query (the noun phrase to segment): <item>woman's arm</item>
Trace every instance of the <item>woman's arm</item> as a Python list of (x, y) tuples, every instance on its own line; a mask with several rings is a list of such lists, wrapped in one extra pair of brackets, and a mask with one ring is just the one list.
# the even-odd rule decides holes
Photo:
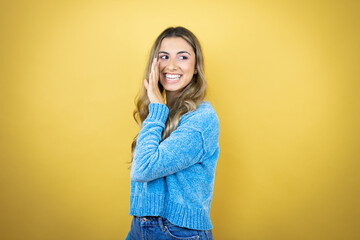
[[(216, 123), (206, 117), (207, 115), (188, 119), (186, 123), (182, 124), (174, 131), (170, 135), (170, 136), (160, 143), (162, 132), (165, 126), (165, 122), (169, 111), (166, 105), (158, 103), (151, 103), (149, 106), (149, 115), (143, 123), (143, 127), (140, 132), (137, 138), (137, 144), (135, 149), (133, 162), (131, 170), (131, 180), (139, 182), (146, 182), (175, 173), (199, 162), (202, 158), (206, 151), (204, 137), (204, 131), (210, 127), (211, 123)], [(201, 121), (198, 120), (201, 117)]]

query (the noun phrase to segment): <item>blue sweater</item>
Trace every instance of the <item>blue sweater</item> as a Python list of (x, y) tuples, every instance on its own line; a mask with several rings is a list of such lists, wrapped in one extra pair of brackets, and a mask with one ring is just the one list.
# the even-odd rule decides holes
[(196, 110), (183, 115), (176, 130), (172, 132), (168, 138), (161, 142), (161, 135), (165, 125), (169, 110), (166, 105), (152, 102), (149, 106), (149, 113), (143, 124), (138, 136), (131, 170), (130, 215), (141, 216), (160, 216), (168, 219), (171, 223), (183, 227), (200, 230), (208, 230), (212, 229), (210, 217), (210, 206), (212, 200), (216, 165), (219, 153), (219, 121), (215, 111), (209, 102), (203, 101)]

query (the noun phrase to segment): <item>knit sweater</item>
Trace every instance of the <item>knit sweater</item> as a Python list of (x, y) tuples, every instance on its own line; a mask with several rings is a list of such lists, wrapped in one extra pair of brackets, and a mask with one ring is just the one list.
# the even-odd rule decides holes
[(131, 180), (130, 203), (130, 210), (129, 215), (142, 216), (160, 216), (165, 218), (175, 225), (192, 229), (203, 230), (213, 229), (210, 218), (210, 206), (212, 200), (216, 165), (219, 154), (219, 121), (215, 111), (209, 102), (205, 101), (194, 111), (188, 112), (182, 116), (177, 128), (165, 140), (161, 141), (161, 134), (164, 129), (169, 110), (166, 105), (159, 103), (149, 103), (149, 115), (144, 121), (138, 136), (130, 175)]

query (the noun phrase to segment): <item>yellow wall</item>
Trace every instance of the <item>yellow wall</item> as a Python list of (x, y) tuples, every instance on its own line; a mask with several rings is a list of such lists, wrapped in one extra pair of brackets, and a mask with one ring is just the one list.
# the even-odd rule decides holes
[(130, 227), (129, 204), (129, 173), (126, 162), (130, 157), (130, 142), (139, 129), (132, 118), (133, 101), (141, 82), (146, 56), (157, 35), (169, 25), (182, 25), (192, 30), (199, 38), (204, 48), (210, 100), (217, 111), (221, 123), (220, 150), (211, 214), (215, 239), (277, 240), (360, 239), (360, 178), (359, 174), (360, 150), (360, 83), (360, 1), (277, 1), (273, 0), (239, 1), (115, 1), (17, 1), (0, 2), (0, 191), (0, 238), (6, 240), (65, 240), (85, 240), (124, 239)]

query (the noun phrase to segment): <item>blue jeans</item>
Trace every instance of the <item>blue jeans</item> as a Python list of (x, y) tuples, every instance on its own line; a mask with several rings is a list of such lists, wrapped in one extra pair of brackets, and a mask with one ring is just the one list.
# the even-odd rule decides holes
[(126, 240), (172, 240), (176, 239), (183, 240), (213, 240), (213, 238), (211, 230), (197, 230), (180, 227), (171, 223), (167, 219), (160, 217), (148, 216), (144, 217), (140, 217), (134, 216), (132, 220), (131, 227)]

